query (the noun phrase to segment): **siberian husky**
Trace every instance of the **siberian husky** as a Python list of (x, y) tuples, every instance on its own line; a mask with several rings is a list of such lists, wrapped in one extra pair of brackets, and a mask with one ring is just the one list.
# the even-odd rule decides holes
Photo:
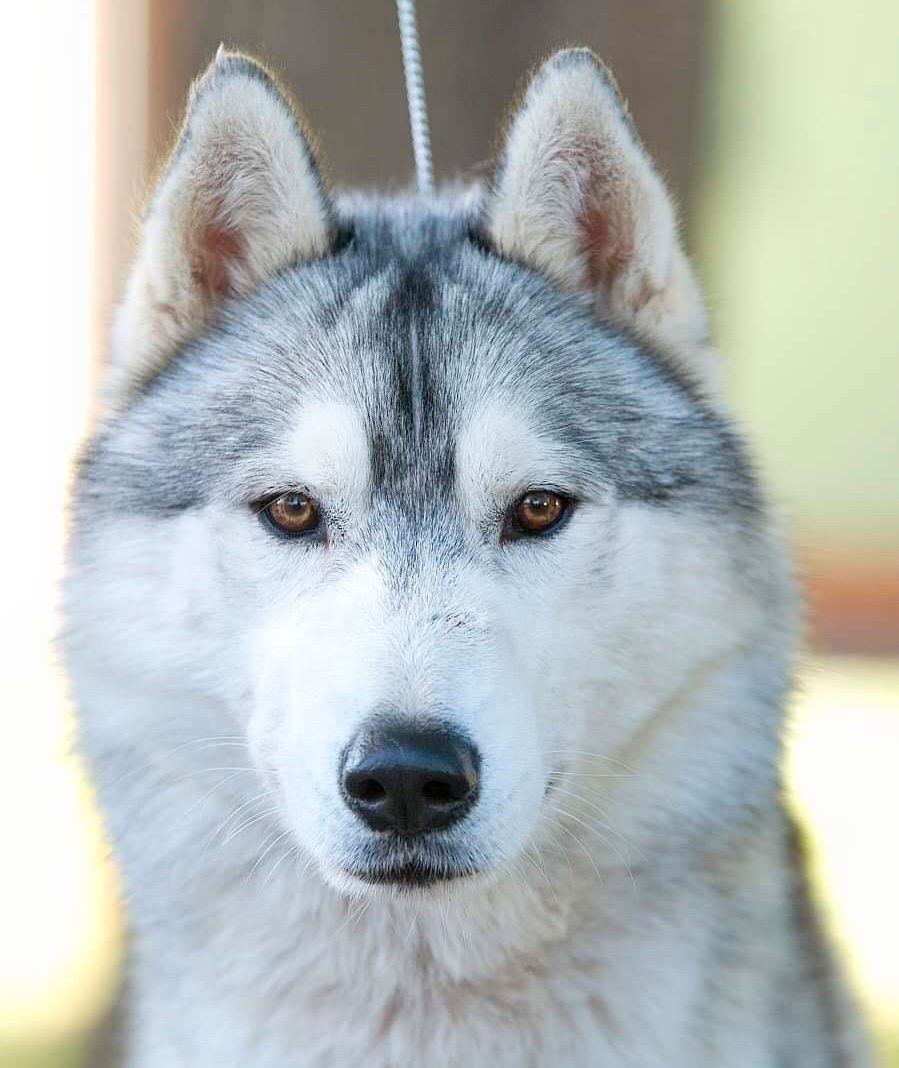
[(300, 120), (273, 79), (250, 58), (223, 52), (193, 88), (182, 135), (145, 216), (141, 246), (112, 333), (103, 418), (79, 462), (67, 575), (65, 647), (87, 757), (123, 877), (130, 933), (127, 976), (111, 1056), (129, 1068), (386, 1068), (447, 1064), (478, 1068), (848, 1068), (872, 1063), (851, 1000), (819, 930), (779, 785), (780, 733), (799, 624), (789, 560), (742, 439), (725, 410), (699, 292), (679, 242), (674, 210), (603, 65), (587, 50), (559, 52), (538, 71), (511, 121), (490, 186), (384, 198), (329, 195)]

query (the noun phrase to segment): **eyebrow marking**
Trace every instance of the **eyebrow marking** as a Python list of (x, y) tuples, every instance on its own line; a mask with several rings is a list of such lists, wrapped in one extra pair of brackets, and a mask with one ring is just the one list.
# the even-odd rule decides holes
[(367, 494), (371, 479), (368, 439), (361, 413), (351, 403), (328, 399), (307, 401), (300, 409), (293, 429), (289, 437), (286, 458), (294, 481), (345, 498), (350, 502), (362, 502)]

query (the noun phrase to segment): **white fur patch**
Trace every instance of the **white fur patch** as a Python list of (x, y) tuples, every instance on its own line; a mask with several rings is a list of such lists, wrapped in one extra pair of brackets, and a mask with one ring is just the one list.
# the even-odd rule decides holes
[(541, 435), (532, 412), (510, 410), (508, 404), (492, 404), (488, 403), (472, 413), (459, 435), (456, 450), (456, 462), (461, 500), (472, 510), (482, 510), (489, 505), (504, 509), (514, 497), (529, 488), (545, 486), (562, 490), (574, 488), (563, 484), (567, 477), (574, 477), (569, 455), (560, 443), (547, 435)]
[(296, 428), (287, 447), (288, 464), (294, 467), (301, 483), (328, 498), (336, 498), (358, 509), (367, 496), (370, 482), (370, 467), (369, 448), (366, 430), (357, 409), (342, 402), (310, 400), (303, 404), (298, 416)]

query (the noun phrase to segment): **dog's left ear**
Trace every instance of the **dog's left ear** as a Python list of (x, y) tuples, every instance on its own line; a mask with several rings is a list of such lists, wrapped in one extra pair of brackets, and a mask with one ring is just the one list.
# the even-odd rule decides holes
[(678, 238), (675, 214), (665, 187), (634, 130), (610, 74), (594, 54), (584, 48), (558, 52), (536, 73), (509, 127), (487, 211), (486, 231), (498, 253), (542, 272), (568, 292), (590, 294), (596, 310), (661, 349), (708, 386), (717, 384), (717, 360), (707, 341), (704, 311), (700, 293)]
[(138, 252), (113, 328), (107, 395), (114, 405), (125, 402), (136, 386), (153, 378), (182, 348), (215, 320), (228, 298), (245, 296), (286, 267), (329, 252), (334, 240), (333, 210), (322, 184), (310, 145), (288, 100), (267, 71), (249, 57), (220, 50), (212, 64), (192, 88), (183, 130), (145, 216)]

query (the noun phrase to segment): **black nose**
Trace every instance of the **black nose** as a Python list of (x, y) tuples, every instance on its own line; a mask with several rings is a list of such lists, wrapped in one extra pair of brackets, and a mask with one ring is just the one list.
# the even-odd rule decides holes
[(408, 835), (445, 828), (462, 818), (477, 800), (479, 757), (476, 750), (463, 736), (445, 729), (418, 729), (396, 726), (386, 726), (360, 736), (347, 750), (341, 771), (342, 792), (348, 805), (372, 830), (391, 830)]

